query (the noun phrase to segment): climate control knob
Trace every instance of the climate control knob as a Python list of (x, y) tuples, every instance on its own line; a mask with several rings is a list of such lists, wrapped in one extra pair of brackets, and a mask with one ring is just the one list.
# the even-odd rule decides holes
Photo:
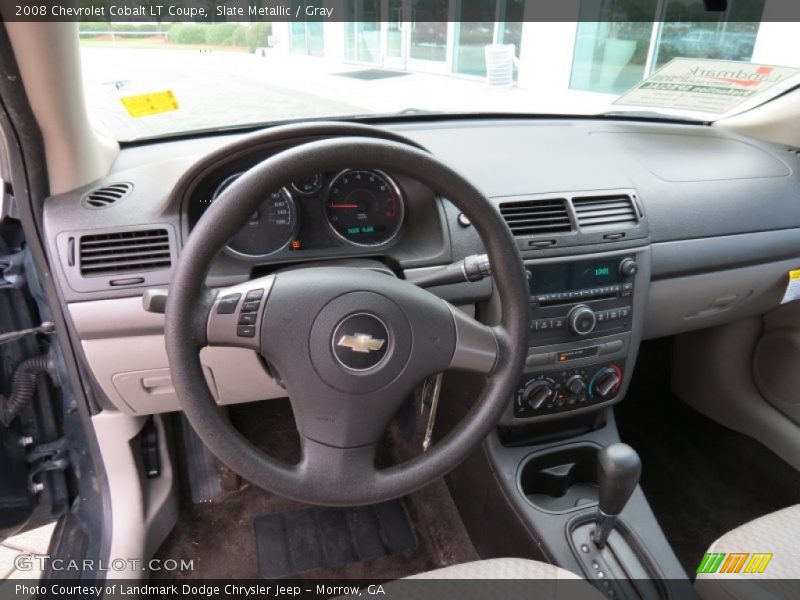
[(565, 386), (571, 395), (576, 396), (582, 395), (586, 388), (586, 383), (583, 378), (579, 375), (575, 375), (566, 380)]
[(532, 409), (537, 410), (549, 399), (554, 395), (554, 387), (550, 381), (538, 380), (540, 381), (533, 381), (527, 385), (523, 393), (524, 400)]
[(621, 374), (618, 368), (613, 366), (602, 369), (595, 377), (592, 383), (592, 390), (593, 394), (600, 398), (605, 399), (612, 397), (616, 392), (621, 382)]
[(567, 316), (567, 322), (570, 330), (577, 335), (586, 335), (592, 332), (596, 324), (596, 316), (590, 307), (586, 305), (578, 305), (571, 309)]

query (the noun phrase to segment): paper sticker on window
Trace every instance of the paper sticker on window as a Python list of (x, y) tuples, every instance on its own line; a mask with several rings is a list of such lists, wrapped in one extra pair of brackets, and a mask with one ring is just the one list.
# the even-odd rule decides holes
[(789, 281), (781, 303), (781, 304), (800, 299), (800, 270), (793, 270), (789, 272)]
[(172, 91), (167, 90), (159, 92), (124, 97), (120, 99), (130, 116), (136, 118), (168, 112), (176, 110), (180, 107)]
[(733, 61), (675, 58), (616, 100), (614, 104), (620, 105), (690, 110), (718, 114), (726, 113), (741, 103), (800, 73), (800, 69)]

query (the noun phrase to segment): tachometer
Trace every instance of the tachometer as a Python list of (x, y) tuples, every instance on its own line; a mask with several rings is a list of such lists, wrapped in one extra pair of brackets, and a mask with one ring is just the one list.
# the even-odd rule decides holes
[[(265, 200), (242, 228), (229, 242), (226, 248), (231, 253), (248, 258), (258, 258), (272, 254), (286, 247), (294, 238), (298, 230), (299, 223), (295, 203), (289, 191), (283, 188), (269, 194)], [(213, 201), (242, 174), (234, 174), (223, 181), (214, 193)]]
[(400, 190), (393, 180), (383, 173), (377, 171), (355, 170), (347, 170), (337, 175), (331, 183), (325, 205), (325, 211), (328, 223), (336, 235), (348, 242), (356, 245), (369, 246), (384, 244), (396, 236), (400, 229), (404, 215), (404, 205)]

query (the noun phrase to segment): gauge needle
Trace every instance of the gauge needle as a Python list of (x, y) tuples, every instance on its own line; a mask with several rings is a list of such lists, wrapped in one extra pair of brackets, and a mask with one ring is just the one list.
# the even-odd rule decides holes
[(355, 204), (331, 204), (330, 207), (332, 208), (353, 209), (357, 209), (359, 205)]

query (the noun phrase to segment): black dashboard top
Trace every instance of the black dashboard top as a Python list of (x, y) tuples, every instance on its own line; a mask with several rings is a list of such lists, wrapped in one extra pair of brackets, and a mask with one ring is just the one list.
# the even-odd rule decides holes
[[(644, 229), (624, 239), (584, 238), (592, 244), (584, 246), (521, 246), (525, 258), (595, 251), (651, 242), (655, 246), (683, 241), (800, 228), (800, 204), (794, 199), (800, 180), (797, 155), (783, 147), (737, 136), (710, 126), (625, 121), (540, 119), (444, 120), (436, 122), (401, 122), (385, 127), (388, 135), (399, 134), (430, 151), (462, 173), (497, 204), (527, 198), (566, 198), (571, 205), (581, 195), (630, 196)], [(45, 227), (52, 255), (59, 257), (68, 300), (142, 293), (140, 288), (169, 282), (150, 277), (125, 285), (82, 286), (74, 282), (85, 278), (75, 261), (84, 235), (112, 235), (119, 230), (131, 231), (152, 226), (163, 228), (174, 245), (168, 250), (173, 260), (192, 225), (221, 182), (281, 148), (253, 147), (252, 151), (226, 155), (222, 147), (234, 142), (245, 148), (249, 136), (228, 134), (214, 137), (158, 142), (123, 149), (106, 179), (76, 191), (47, 199), (45, 207)], [(296, 260), (292, 241), (308, 252), (301, 259), (364, 256), (383, 258), (399, 268), (423, 267), (446, 263), (481, 248), (473, 229), (458, 225), (458, 214), (449, 203), (413, 181), (386, 173), (382, 184), (397, 185), (396, 196), (403, 199), (404, 214), (392, 221), (390, 200), (383, 200), (382, 219), (356, 232), (354, 201), (331, 201), (331, 190), (339, 174), (320, 174), (322, 187), (311, 195), (287, 188), (297, 211), (288, 221), (305, 220), (305, 229), (285, 224), (286, 243), (255, 260), (233, 254), (221, 258), (214, 271), (222, 282), (244, 276), (253, 265)], [(88, 191), (119, 182), (133, 184), (126, 198), (102, 210), (87, 209), (83, 201)], [(198, 181), (187, 187), (183, 176), (209, 153), (219, 158)], [(347, 239), (348, 225), (355, 236), (382, 229), (387, 235), (374, 237), (375, 244), (361, 245)], [(331, 224), (331, 211), (352, 217), (338, 229)], [(339, 183), (339, 190), (345, 195), (356, 188)], [(285, 200), (277, 197), (272, 204), (283, 210)], [(180, 181), (185, 193), (172, 193)], [(292, 145), (305, 141), (299, 138), (285, 142)], [(653, 276), (659, 276), (655, 259)]]

